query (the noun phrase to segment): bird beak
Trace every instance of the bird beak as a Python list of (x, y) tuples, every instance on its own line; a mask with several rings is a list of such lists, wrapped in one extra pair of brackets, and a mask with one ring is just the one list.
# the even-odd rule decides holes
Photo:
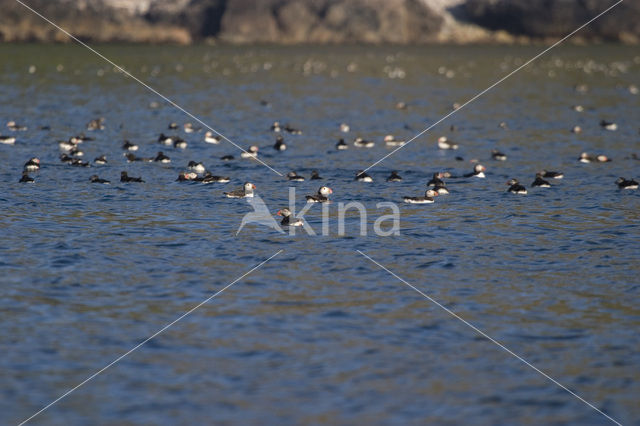
[(332, 194), (333, 192), (331, 188), (329, 188), (329, 193)]
[(254, 184), (252, 184), (252, 189), (256, 189), (256, 185)]
[(279, 216), (281, 216), (281, 210), (279, 210), (276, 214)]

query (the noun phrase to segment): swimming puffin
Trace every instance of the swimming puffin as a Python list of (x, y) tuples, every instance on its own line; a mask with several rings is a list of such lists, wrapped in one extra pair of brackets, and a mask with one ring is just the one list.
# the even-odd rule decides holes
[(291, 134), (299, 135), (302, 134), (302, 130), (294, 128), (288, 124), (286, 126), (285, 124), (284, 130)]
[(110, 181), (108, 180), (102, 179), (97, 175), (92, 175), (90, 178), (90, 182), (93, 183), (106, 184), (110, 184)]
[(276, 136), (276, 141), (274, 145), (274, 149), (275, 149), (278, 151), (282, 151), (286, 150), (287, 147), (285, 143), (284, 144), (284, 139), (281, 134)]
[(356, 175), (355, 180), (362, 182), (366, 182), (368, 183), (373, 182), (373, 180), (371, 176), (364, 172), (365, 171), (359, 170)]
[(444, 183), (441, 179), (443, 176), (443, 174), (439, 172), (434, 172), (436, 173), (433, 173), (432, 179), (428, 181), (427, 186), (435, 186), (439, 184), (445, 185), (444, 184)]
[(36, 171), (40, 169), (40, 160), (36, 157), (34, 157), (30, 159), (24, 164), (23, 170), (26, 171)]
[(399, 175), (397, 171), (392, 171), (389, 177), (387, 177), (386, 181), (389, 182), (397, 182), (402, 181), (402, 177)]
[(137, 151), (139, 148), (139, 146), (133, 143), (128, 140), (125, 140), (122, 146), (122, 149), (128, 151)]
[(253, 145), (249, 147), (247, 151), (243, 151), (241, 154), (241, 158), (256, 158), (258, 153), (259, 149), (256, 145)]
[(542, 170), (538, 173), (542, 178), (555, 179), (561, 179), (565, 176), (563, 172), (552, 171)]
[(445, 136), (442, 136), (438, 139), (437, 144), (439, 149), (444, 150), (456, 150), (460, 147), (459, 146), (458, 144), (450, 140)]
[(18, 124), (14, 121), (11, 121), (7, 122), (7, 127), (12, 131), (26, 131), (27, 129), (27, 127), (23, 125)]
[(120, 181), (123, 182), (142, 182), (143, 184), (144, 180), (140, 177), (129, 177), (126, 171), (122, 171)]
[(170, 157), (166, 156), (161, 150), (160, 152), (158, 152), (156, 156), (153, 160), (155, 162), (160, 162), (166, 164), (171, 162), (171, 161)]
[(163, 145), (172, 146), (174, 142), (174, 137), (164, 135), (164, 133), (161, 133), (159, 136), (157, 141)]
[(603, 154), (599, 154), (595, 156), (593, 156), (585, 152), (582, 152), (579, 158), (579, 161), (583, 163), (600, 162), (611, 162), (611, 159), (607, 157), (607, 156)]
[(535, 179), (531, 185), (533, 187), (538, 187), (547, 188), (551, 187), (550, 183), (547, 181), (543, 179), (543, 174), (540, 172), (538, 172)]
[(203, 184), (218, 183), (226, 183), (230, 181), (230, 177), (212, 175), (210, 172), (206, 172), (204, 176), (201, 178), (197, 178), (194, 180), (202, 182)]
[(290, 210), (286, 208), (278, 210), (277, 215), (279, 216), (283, 216), (283, 220), (279, 223), (284, 226), (296, 227), (303, 226), (303, 220), (296, 218), (294, 218)]
[(606, 130), (612, 131), (616, 131), (618, 127), (616, 123), (612, 122), (604, 121), (606, 120), (601, 120), (600, 122), (600, 126)]
[(507, 156), (503, 153), (495, 149), (493, 149), (492, 152), (492, 157), (494, 160), (501, 161), (505, 161), (507, 160)]
[(514, 178), (512, 178), (505, 184), (509, 185), (508, 192), (516, 194), (520, 194), (525, 195), (527, 194), (527, 190), (524, 186), (520, 184), (518, 180)]
[(187, 141), (179, 137), (177, 137), (173, 142), (174, 149), (175, 148), (182, 149), (186, 149), (188, 145)]
[(311, 173), (310, 180), (319, 180), (323, 179), (319, 174), (317, 170), (313, 170)]
[(193, 172), (181, 172), (176, 180), (177, 181), (182, 182), (191, 181), (195, 181), (198, 177), (197, 173)]
[(618, 185), (619, 189), (638, 189), (638, 182), (632, 179), (628, 180), (622, 177), (621, 177), (617, 179), (615, 183)]
[(195, 127), (192, 123), (188, 122), (183, 125), (184, 132), (187, 133), (191, 133), (198, 132), (202, 129), (199, 127)]
[(438, 183), (432, 188), (440, 195), (447, 195), (450, 193), (448, 189), (446, 187), (443, 181), (439, 183)]
[(486, 169), (483, 165), (479, 164), (475, 164), (473, 172), (464, 175), (464, 177), (470, 177), (485, 178), (485, 174), (483, 173), (487, 170)]
[(188, 169), (197, 173), (203, 173), (207, 170), (202, 162), (197, 162), (192, 160), (188, 163), (187, 167)]
[(293, 181), (298, 181), (296, 182), (303, 181), (306, 179), (303, 176), (299, 175), (294, 171), (292, 171), (287, 174), (287, 176), (288, 180)]
[(15, 144), (16, 138), (11, 136), (8, 136), (0, 135), (0, 143), (3, 144), (7, 145), (11, 145)]
[(365, 139), (358, 137), (354, 139), (354, 146), (361, 148), (372, 148), (375, 144), (375, 142), (367, 140), (363, 140)]
[(222, 138), (220, 136), (216, 135), (211, 131), (207, 131), (205, 134), (204, 139), (205, 142), (211, 144), (219, 144)]
[(315, 195), (309, 195), (305, 197), (307, 201), (307, 203), (320, 203), (329, 202), (329, 200), (328, 196), (333, 193), (332, 189), (326, 186), (322, 186)]
[(224, 195), (230, 198), (239, 198), (254, 197), (254, 191), (257, 187), (255, 185), (249, 182), (246, 182), (242, 189), (236, 190), (229, 192), (224, 192)]
[(386, 145), (391, 147), (396, 146), (400, 146), (404, 145), (407, 141), (397, 139), (392, 135), (387, 135), (384, 137), (384, 141)]
[(435, 197), (439, 195), (438, 192), (432, 189), (426, 189), (425, 196), (421, 197), (413, 197), (405, 196), (403, 199), (404, 203), (419, 204), (433, 203)]

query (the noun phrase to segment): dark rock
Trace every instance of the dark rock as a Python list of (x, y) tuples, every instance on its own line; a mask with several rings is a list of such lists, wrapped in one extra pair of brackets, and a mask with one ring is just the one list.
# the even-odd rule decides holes
[[(505, 30), (513, 34), (541, 38), (551, 37), (555, 38), (564, 36), (581, 26), (615, 3), (596, 0), (550, 0), (542, 1), (520, 0), (467, 0), (463, 7), (469, 20), (476, 24), (486, 27), (492, 30)], [(580, 31), (577, 35), (584, 38), (597, 38), (616, 41), (636, 41), (640, 35), (640, 1), (625, 1)]]

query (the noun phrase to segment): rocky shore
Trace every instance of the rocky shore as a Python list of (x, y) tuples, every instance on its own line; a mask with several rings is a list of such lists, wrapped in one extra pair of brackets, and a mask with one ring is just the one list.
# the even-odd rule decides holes
[[(611, 5), (614, 1), (556, 0), (534, 2), (527, 0), (20, 0), (83, 40), (95, 42), (139, 42), (187, 44), (204, 41), (238, 43), (400, 43), (507, 43), (551, 40), (572, 31)], [(14, 0), (0, 0), (0, 42), (22, 41), (63, 42), (70, 40), (66, 35)], [(577, 41), (611, 41), (637, 44), (640, 40), (640, 0), (627, 0), (578, 34)]]

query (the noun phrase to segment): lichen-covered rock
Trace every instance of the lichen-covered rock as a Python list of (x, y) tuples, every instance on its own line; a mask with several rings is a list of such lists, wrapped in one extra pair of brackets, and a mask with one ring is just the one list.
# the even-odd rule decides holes
[(440, 28), (442, 18), (430, 9), (427, 4), (420, 0), (324, 0), (311, 1), (289, 0), (228, 0), (219, 35), (222, 40), (237, 42), (330, 43), (346, 42), (395, 43), (423, 42), (433, 40)]

